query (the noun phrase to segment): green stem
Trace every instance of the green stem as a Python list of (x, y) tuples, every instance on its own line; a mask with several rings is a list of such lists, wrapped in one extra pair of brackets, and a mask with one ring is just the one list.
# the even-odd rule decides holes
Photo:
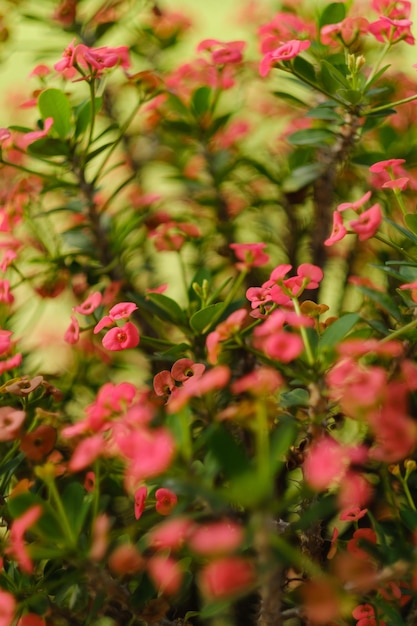
[(370, 85), (371, 84), (374, 77), (377, 73), (378, 72), (382, 62), (384, 58), (390, 49), (392, 44), (389, 42), (387, 42), (382, 50), (380, 55), (375, 64), (369, 76), (365, 85), (365, 89), (367, 89)]
[[(270, 449), (269, 434), (267, 414), (265, 403), (262, 396), (257, 403), (256, 408), (256, 434), (256, 451), (258, 471), (258, 475), (261, 489), (268, 483), (270, 476)], [(268, 497), (269, 495), (269, 488), (268, 490)]]
[(375, 234), (373, 237), (388, 246), (391, 247), (401, 254), (409, 259), (414, 262), (416, 262), (416, 258), (408, 253), (405, 249), (388, 239), (384, 236), (380, 234)]
[(142, 103), (140, 99), (120, 129), (119, 135), (116, 139), (112, 144), (104, 158), (101, 164), (98, 168), (96, 173), (91, 183), (95, 187), (103, 172), (104, 168), (110, 157), (112, 155), (116, 148), (122, 140), (128, 128), (132, 122), (138, 110)]
[(410, 330), (412, 330), (417, 327), (417, 319), (414, 319), (414, 320), (394, 331), (389, 335), (381, 339), (379, 343), (382, 344), (397, 338)]
[(401, 476), (399, 476), (401, 482), (403, 487), (406, 498), (412, 510), (415, 511), (417, 510), (415, 504), (408, 486), (408, 482)]
[[(310, 366), (314, 365), (315, 360), (311, 346), (306, 329), (302, 324), (300, 330), (301, 335), (304, 345), (306, 353), (308, 363)], [(292, 300), (296, 314), (301, 317), (302, 315), (299, 304), (298, 299), (293, 297)]]
[(371, 114), (383, 111), (387, 109), (390, 109), (396, 106), (410, 102), (411, 102), (417, 99), (417, 94), (412, 96), (396, 101), (392, 103), (381, 105), (377, 107), (372, 108), (369, 110), (363, 113), (363, 115), (367, 116)]
[(77, 543), (76, 537), (74, 536), (73, 531), (69, 523), (68, 517), (64, 508), (62, 502), (60, 495), (56, 487), (54, 476), (44, 475), (42, 477), (48, 488), (49, 489), (49, 493), (54, 502), (58, 516), (60, 520), (62, 529), (66, 535), (71, 548), (75, 548)]
[(203, 331), (204, 334), (210, 330), (217, 323), (218, 319), (220, 319), (224, 312), (234, 299), (235, 295), (239, 292), (240, 288), (244, 281), (247, 275), (248, 271), (247, 269), (244, 269), (238, 276), (233, 286), (225, 300), (224, 299), (223, 305), (220, 310), (216, 312), (209, 324)]

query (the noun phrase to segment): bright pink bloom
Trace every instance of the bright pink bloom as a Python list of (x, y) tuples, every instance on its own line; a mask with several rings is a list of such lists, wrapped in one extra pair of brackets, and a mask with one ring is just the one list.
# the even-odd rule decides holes
[(122, 302), (115, 305), (111, 308), (109, 312), (109, 316), (112, 320), (127, 319), (134, 311), (138, 309), (135, 303), (131, 302)]
[(238, 64), (243, 60), (243, 51), (246, 46), (246, 41), (239, 41), (223, 42), (213, 39), (207, 39), (202, 41), (201, 41), (197, 48), (197, 52), (199, 52), (207, 50), (211, 52), (212, 63), (215, 65)]
[(407, 186), (410, 180), (408, 177), (400, 177), (400, 178), (389, 180), (382, 184), (382, 188), (388, 188), (390, 189), (403, 191)]
[(80, 441), (74, 451), (69, 462), (68, 467), (71, 472), (79, 472), (92, 464), (105, 450), (105, 442), (101, 434), (95, 434)]
[(303, 466), (304, 476), (307, 483), (314, 489), (320, 491), (325, 490), (335, 484), (339, 484), (345, 475), (348, 464), (348, 460), (342, 446), (334, 439), (326, 436), (314, 442), (308, 450)]
[(28, 509), (18, 518), (13, 521), (10, 532), (9, 539), (9, 545), (6, 549), (7, 554), (12, 555), (16, 560), (20, 568), (26, 573), (30, 574), (33, 570), (33, 563), (27, 551), (24, 536), (26, 531), (30, 530), (42, 515), (43, 511), (42, 506), (38, 504), (33, 506)]
[(106, 315), (97, 323), (93, 330), (93, 333), (96, 334), (100, 332), (103, 328), (108, 328), (113, 326), (114, 325), (114, 321), (111, 317)]
[(387, 171), (406, 162), (405, 159), (389, 159), (382, 161), (378, 162), (369, 167), (369, 171), (373, 173), (379, 173)]
[(378, 230), (383, 218), (382, 211), (378, 202), (371, 207), (359, 215), (357, 219), (349, 222), (350, 227), (358, 236), (360, 241), (365, 241), (375, 235)]
[(145, 509), (145, 504), (148, 491), (147, 490), (146, 486), (141, 486), (135, 491), (134, 498), (134, 508), (135, 516), (136, 520), (140, 519)]
[(11, 346), (12, 348), (11, 336), (13, 333), (12, 331), (2, 330), (0, 330), (0, 355), (2, 355), (10, 350)]
[(157, 555), (150, 558), (147, 565), (147, 571), (152, 581), (160, 592), (169, 595), (175, 595), (180, 589), (183, 578), (183, 573), (179, 563), (169, 556)]
[(15, 597), (7, 591), (0, 589), (0, 626), (12, 626), (15, 612), (17, 605)]
[(392, 19), (382, 15), (378, 20), (369, 24), (368, 31), (369, 32), (374, 35), (377, 40), (383, 43), (388, 42), (394, 44), (402, 40), (411, 45), (414, 45), (415, 40), (411, 32), (412, 21), (408, 19)]
[(241, 270), (241, 271), (250, 269), (252, 267), (257, 267), (266, 264), (269, 260), (269, 256), (262, 251), (268, 246), (264, 243), (232, 243), (228, 245), (234, 252), (237, 258), (240, 262), (236, 264), (237, 269)]
[(113, 328), (106, 333), (102, 340), (102, 344), (107, 350), (118, 351), (136, 347), (139, 343), (140, 339), (138, 330), (134, 324), (130, 322), (126, 322), (122, 327), (117, 327)]
[(261, 26), (258, 31), (260, 38), (260, 51), (264, 54), (274, 50), (284, 42), (292, 39), (295, 37), (303, 39), (306, 38), (315, 38), (316, 34), (316, 30), (314, 22), (307, 22), (294, 13), (282, 11), (274, 15), (271, 21)]
[(92, 292), (87, 298), (84, 302), (79, 305), (73, 307), (73, 311), (77, 312), (84, 315), (91, 315), (100, 305), (102, 301), (102, 294), (99, 292)]
[(355, 202), (350, 202), (338, 204), (337, 211), (342, 212), (346, 210), (351, 209), (355, 211), (357, 211), (362, 208), (362, 207), (370, 198), (373, 192), (369, 191), (368, 190), (361, 198)]
[(309, 289), (313, 289), (318, 288), (319, 284), (323, 278), (323, 272), (321, 268), (309, 263), (305, 263), (300, 265), (297, 269), (297, 275), (303, 279), (303, 284), (304, 288)]
[(357, 521), (366, 515), (368, 509), (364, 508), (362, 510), (359, 506), (351, 506), (343, 510), (338, 518), (342, 521)]
[(248, 590), (256, 581), (256, 574), (254, 566), (249, 560), (239, 557), (224, 557), (213, 561), (204, 567), (200, 574), (199, 581), (201, 591), (206, 598), (213, 600), (229, 598), (240, 594)]
[(343, 239), (347, 233), (347, 229), (345, 227), (343, 223), (343, 219), (340, 213), (336, 210), (333, 214), (333, 229), (331, 234), (328, 239), (324, 240), (324, 245), (330, 246), (339, 241)]
[(25, 149), (32, 143), (42, 138), (46, 137), (54, 122), (53, 117), (49, 117), (44, 120), (43, 126), (43, 130), (33, 131), (25, 134), (19, 138), (18, 142), (20, 148)]
[(392, 18), (408, 19), (410, 17), (412, 8), (412, 3), (407, 0), (372, 0), (371, 7), (379, 14), (386, 14)]
[(259, 70), (261, 77), (266, 77), (273, 66), (281, 61), (287, 61), (292, 59), (302, 52), (310, 47), (311, 42), (307, 40), (299, 40), (295, 39), (287, 42), (269, 53), (268, 51), (261, 62)]
[(268, 337), (264, 343), (264, 349), (266, 354), (271, 358), (284, 363), (288, 363), (299, 357), (304, 352), (304, 346), (302, 338), (298, 335), (283, 330)]
[(119, 449), (121, 456), (128, 460), (128, 464), (126, 472), (129, 477), (139, 482), (151, 477), (157, 476), (167, 470), (173, 459), (175, 452), (175, 442), (170, 432), (166, 429), (161, 427), (152, 430), (148, 429), (142, 429), (124, 434), (120, 433), (115, 434), (116, 444)]
[(17, 367), (21, 364), (22, 360), (22, 353), (18, 353), (13, 356), (3, 361), (0, 361), (0, 375), (7, 371), (8, 371)]
[(230, 521), (219, 521), (200, 525), (192, 533), (189, 539), (189, 547), (196, 553), (205, 556), (210, 556), (226, 554), (237, 550), (242, 544), (244, 537), (243, 527)]
[(4, 279), (0, 279), (0, 302), (2, 302), (8, 304), (12, 304), (14, 301), (14, 297), (10, 290), (11, 289), (9, 280)]
[(369, 23), (367, 19), (362, 17), (348, 17), (341, 22), (334, 24), (329, 24), (322, 27), (320, 32), (321, 36), (321, 42), (325, 45), (340, 44), (340, 40), (345, 46), (351, 46), (361, 34), (368, 32)]
[(156, 502), (155, 507), (157, 512), (161, 515), (165, 516), (170, 514), (175, 507), (177, 503), (177, 497), (175, 493), (168, 489), (164, 488), (159, 488), (155, 493)]
[(80, 330), (79, 323), (77, 319), (74, 315), (71, 315), (71, 321), (69, 326), (65, 332), (64, 337), (65, 342), (70, 344), (74, 344), (78, 342), (80, 334)]

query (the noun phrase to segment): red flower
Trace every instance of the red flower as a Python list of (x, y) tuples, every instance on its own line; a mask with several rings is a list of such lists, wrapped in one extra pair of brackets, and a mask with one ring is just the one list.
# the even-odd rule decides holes
[(155, 491), (156, 503), (155, 508), (158, 513), (164, 516), (169, 515), (177, 503), (177, 495), (168, 489), (164, 488), (161, 488)]

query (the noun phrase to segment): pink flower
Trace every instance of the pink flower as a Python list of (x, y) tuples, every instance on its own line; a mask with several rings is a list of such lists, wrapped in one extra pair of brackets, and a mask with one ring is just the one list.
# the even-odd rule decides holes
[(68, 468), (72, 472), (78, 472), (89, 466), (104, 452), (105, 446), (105, 442), (101, 434), (98, 433), (82, 440), (76, 447), (69, 462)]
[(207, 39), (202, 41), (201, 41), (197, 48), (197, 52), (208, 50), (210, 51), (213, 64), (217, 65), (236, 64), (240, 63), (243, 58), (243, 51), (246, 45), (246, 41), (239, 41), (223, 42), (213, 39)]
[(139, 343), (140, 339), (138, 330), (134, 324), (130, 322), (126, 322), (122, 327), (117, 327), (113, 328), (106, 333), (102, 340), (102, 344), (107, 350), (118, 351), (136, 347)]
[(401, 177), (399, 178), (390, 180), (383, 183), (381, 187), (384, 189), (386, 188), (403, 191), (407, 186), (410, 180), (408, 177)]
[(191, 359), (183, 358), (176, 361), (173, 365), (171, 369), (171, 375), (174, 380), (180, 382), (185, 383), (190, 380), (194, 376), (198, 378), (203, 374), (206, 368), (204, 364), (198, 363), (194, 363)]
[(256, 574), (253, 564), (249, 560), (239, 557), (224, 557), (213, 561), (204, 567), (200, 574), (199, 581), (199, 585), (203, 594), (207, 599), (214, 600), (224, 599), (238, 595), (248, 590), (256, 582)]
[(358, 211), (370, 198), (373, 192), (369, 191), (368, 190), (361, 198), (355, 202), (350, 202), (338, 204), (337, 211), (342, 212), (346, 210), (351, 209), (355, 211)]
[(95, 517), (92, 530), (92, 540), (89, 554), (89, 558), (95, 561), (99, 561), (103, 559), (106, 553), (108, 547), (109, 539), (110, 519), (104, 512)]
[(362, 17), (348, 17), (341, 22), (334, 24), (329, 24), (322, 27), (320, 32), (321, 36), (321, 40), (324, 45), (330, 45), (340, 43), (340, 39), (345, 46), (351, 46), (359, 36), (360, 34), (368, 32), (369, 23), (367, 19)]
[(362, 509), (359, 506), (355, 505), (344, 509), (341, 513), (339, 517), (340, 521), (357, 521), (366, 515), (368, 510), (366, 508)]
[(0, 355), (2, 355), (10, 350), (11, 346), (12, 348), (11, 336), (13, 333), (12, 331), (2, 330), (0, 330)]
[(225, 365), (219, 365), (207, 371), (198, 378), (192, 377), (187, 384), (177, 390), (177, 392), (168, 405), (170, 414), (182, 409), (191, 397), (199, 396), (212, 391), (224, 388), (230, 379), (231, 373), (229, 368)]
[(390, 159), (378, 162), (369, 167), (369, 171), (373, 173), (379, 173), (384, 172), (388, 170), (397, 166), (401, 165), (406, 162), (405, 159)]
[(341, 215), (338, 211), (334, 211), (333, 216), (333, 229), (331, 234), (328, 239), (324, 240), (324, 245), (330, 246), (337, 242), (343, 239), (347, 233), (347, 229), (345, 227), (343, 223), (343, 219)]
[(380, 205), (377, 203), (359, 215), (357, 219), (349, 222), (350, 227), (359, 237), (359, 241), (364, 241), (372, 237), (377, 232), (382, 221), (382, 211)]
[(266, 264), (269, 260), (269, 256), (262, 251), (266, 248), (267, 244), (263, 243), (232, 243), (228, 246), (234, 251), (237, 258), (240, 262), (236, 264), (237, 269), (241, 270), (241, 271), (250, 269), (252, 267), (257, 267)]
[(16, 439), (19, 437), (21, 428), (25, 420), (26, 416), (25, 411), (15, 409), (9, 406), (0, 407), (0, 441), (11, 441)]
[(269, 336), (264, 343), (264, 349), (266, 354), (271, 358), (284, 363), (288, 363), (299, 357), (304, 352), (304, 346), (302, 338), (298, 335), (283, 330)]
[(308, 451), (303, 465), (304, 477), (308, 484), (314, 489), (319, 491), (328, 489), (332, 485), (340, 483), (346, 473), (348, 464), (348, 460), (341, 445), (334, 439), (326, 436), (314, 442)]
[(265, 366), (261, 366), (248, 374), (237, 380), (231, 385), (232, 392), (236, 394), (240, 394), (244, 392), (248, 392), (256, 396), (263, 396), (275, 393), (284, 383), (284, 382), (280, 374), (272, 368)]
[(183, 517), (177, 517), (175, 518), (169, 519), (156, 526), (152, 527), (147, 536), (149, 546), (156, 549), (179, 550), (184, 544), (189, 535), (192, 531), (194, 527), (193, 523), (190, 519)]
[(225, 554), (235, 551), (241, 546), (244, 536), (243, 527), (230, 521), (219, 521), (205, 524), (195, 528), (189, 539), (189, 545), (192, 550), (198, 554), (205, 556), (209, 556)]
[(172, 392), (176, 389), (175, 381), (172, 376), (170, 371), (166, 370), (163, 370), (155, 375), (153, 381), (153, 386), (156, 396), (170, 396)]
[(175, 595), (180, 589), (183, 578), (183, 572), (178, 562), (171, 557), (162, 555), (157, 555), (150, 558), (147, 565), (147, 571), (152, 581), (160, 592), (170, 595)]
[(143, 513), (145, 509), (145, 505), (147, 494), (147, 490), (146, 486), (141, 486), (135, 491), (134, 498), (134, 511), (136, 520), (139, 520)]
[(412, 21), (408, 19), (392, 19), (382, 15), (378, 20), (369, 24), (368, 31), (369, 32), (374, 35), (377, 40), (384, 43), (387, 42), (394, 44), (402, 40), (411, 45), (414, 45), (415, 40), (411, 32)]
[(15, 612), (17, 605), (15, 597), (10, 593), (1, 589), (0, 590), (0, 626), (12, 626)]
[(151, 477), (157, 476), (167, 470), (170, 465), (175, 453), (175, 442), (170, 432), (166, 429), (161, 427), (151, 430), (141, 429), (137, 431), (127, 433), (124, 435), (120, 433), (115, 434), (116, 444), (119, 449), (121, 456), (128, 460), (128, 465), (126, 471), (128, 477), (134, 479), (139, 482)]
[(112, 320), (127, 319), (134, 311), (138, 309), (135, 303), (131, 302), (122, 302), (115, 305), (111, 308), (109, 312), (109, 316)]
[(10, 532), (9, 539), (9, 545), (6, 550), (8, 554), (12, 555), (16, 560), (20, 568), (26, 573), (30, 574), (33, 570), (33, 563), (27, 551), (24, 536), (26, 532), (32, 528), (32, 527), (42, 515), (43, 511), (42, 506), (38, 504), (33, 506), (28, 509), (18, 518), (13, 521)]
[(170, 514), (175, 507), (177, 503), (177, 497), (175, 493), (168, 489), (164, 488), (159, 488), (161, 489), (156, 490), (155, 495), (156, 499), (156, 503), (155, 507), (157, 512), (161, 515), (165, 516)]
[(266, 77), (269, 73), (271, 68), (277, 63), (281, 61), (287, 61), (295, 57), (303, 51), (309, 48), (311, 44), (309, 40), (299, 40), (295, 39), (289, 41), (272, 51), (267, 53), (262, 60), (260, 65), (259, 72), (262, 77)]
[(65, 342), (70, 344), (74, 344), (78, 342), (80, 334), (80, 330), (79, 325), (77, 318), (73, 315), (71, 315), (71, 322), (69, 326), (65, 332), (64, 337)]
[(46, 137), (48, 133), (54, 122), (53, 117), (49, 117), (44, 120), (43, 126), (43, 130), (32, 131), (23, 135), (19, 140), (19, 145), (23, 150), (27, 148), (30, 144), (42, 138)]
[(369, 558), (369, 554), (364, 548), (365, 542), (372, 544), (376, 544), (377, 540), (376, 534), (374, 530), (370, 528), (360, 528), (355, 531), (352, 539), (349, 540), (347, 544), (347, 549), (350, 553), (356, 557), (361, 559), (365, 559)]
[(100, 305), (102, 301), (102, 294), (99, 292), (92, 292), (87, 298), (84, 302), (79, 305), (73, 307), (74, 311), (84, 315), (89, 315), (93, 313)]

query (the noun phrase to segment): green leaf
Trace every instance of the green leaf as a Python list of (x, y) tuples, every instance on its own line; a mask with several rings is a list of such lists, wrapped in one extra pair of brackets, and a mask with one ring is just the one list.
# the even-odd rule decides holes
[(59, 139), (45, 137), (38, 140), (34, 142), (28, 146), (28, 153), (36, 155), (49, 157), (58, 156), (68, 156), (69, 150), (67, 143)]
[(14, 519), (21, 517), (27, 510), (36, 505), (40, 505), (43, 510), (43, 514), (31, 528), (37, 531), (37, 534), (48, 540), (62, 542), (63, 538), (59, 521), (57, 519), (54, 511), (50, 504), (37, 495), (31, 492), (26, 492), (9, 499), (7, 507), (10, 514)]
[(344, 4), (339, 2), (334, 2), (325, 7), (320, 17), (319, 22), (319, 29), (326, 25), (331, 24), (335, 24), (344, 20), (346, 16), (346, 8)]
[(407, 214), (404, 216), (404, 220), (407, 226), (410, 230), (412, 232), (416, 235), (417, 235), (417, 214)]
[(298, 106), (305, 108), (306, 106), (306, 102), (289, 93), (281, 91), (274, 91), (273, 94), (275, 96), (290, 103), (290, 104)]
[(316, 119), (321, 119), (325, 120), (338, 122), (342, 122), (342, 118), (340, 114), (335, 111), (333, 107), (322, 105), (313, 108), (308, 111), (305, 115), (306, 117)]
[(62, 139), (66, 139), (71, 129), (71, 107), (68, 98), (60, 89), (51, 88), (44, 91), (39, 95), (38, 102), (38, 106), (44, 121), (47, 117), (52, 117), (54, 121), (53, 129)]
[(114, 142), (109, 142), (107, 143), (102, 145), (88, 154), (86, 159), (86, 163), (89, 162), (99, 155), (108, 148), (114, 145)]
[(342, 99), (350, 104), (355, 105), (359, 104), (363, 98), (362, 92), (358, 90), (348, 89), (340, 89), (335, 93)]
[(384, 220), (394, 228), (400, 232), (407, 238), (411, 240), (414, 244), (417, 244), (417, 237), (414, 233), (388, 218), (384, 218)]
[(324, 129), (307, 129), (299, 131), (294, 132), (287, 138), (288, 142), (293, 145), (302, 146), (321, 146), (326, 144), (330, 141), (335, 139), (335, 134), (329, 130), (322, 128)]
[(299, 406), (308, 406), (309, 400), (309, 394), (307, 390), (303, 388), (299, 387), (291, 390), (287, 392), (282, 393), (280, 397), (280, 405), (287, 408)]
[(209, 449), (218, 462), (220, 467), (226, 478), (236, 477), (249, 472), (250, 466), (246, 452), (242, 444), (237, 441), (226, 429), (223, 425), (218, 425), (212, 432), (208, 440)]
[(402, 323), (402, 316), (400, 311), (398, 307), (392, 299), (392, 297), (385, 293), (373, 290), (369, 288), (364, 286), (358, 285), (357, 288), (372, 301), (385, 311), (387, 312), (398, 321)]
[(316, 84), (316, 74), (314, 66), (299, 55), (293, 61), (293, 70), (295, 75), (301, 79), (305, 79), (307, 83)]
[(175, 301), (168, 297), (162, 294), (156, 293), (152, 293), (147, 296), (152, 303), (156, 304), (160, 312), (162, 319), (175, 323), (179, 323), (184, 324), (186, 320), (185, 321), (185, 316), (183, 311)]
[(283, 418), (279, 423), (278, 426), (272, 434), (271, 438), (270, 447), (271, 475), (274, 475), (279, 467), (281, 467), (290, 448), (293, 444), (298, 430), (294, 419)]
[(320, 177), (324, 170), (324, 165), (319, 163), (311, 163), (313, 164), (304, 165), (293, 169), (288, 177), (283, 182), (282, 188), (285, 193), (293, 193), (312, 183)]
[(331, 324), (324, 332), (320, 338), (319, 343), (319, 350), (326, 348), (331, 348), (333, 347), (350, 332), (355, 325), (361, 318), (357, 313), (347, 313)]
[(193, 94), (191, 100), (191, 109), (196, 117), (200, 117), (206, 114), (210, 109), (210, 102), (212, 94), (211, 88), (207, 86), (202, 86), (197, 89)]
[(198, 334), (202, 333), (210, 324), (212, 320), (220, 310), (224, 307), (224, 303), (220, 302), (215, 304), (210, 305), (205, 308), (198, 311), (191, 317), (190, 322), (190, 327)]
[(90, 507), (91, 502), (91, 498), (87, 495), (85, 490), (81, 484), (76, 482), (72, 482), (64, 490), (61, 497), (64, 508), (70, 525), (73, 530), (74, 535), (78, 536), (82, 529), (85, 519)]
[[(329, 91), (333, 92), (336, 86), (340, 87), (341, 86), (347, 89), (350, 88), (350, 84), (346, 77), (346, 75), (339, 70), (336, 66), (331, 64), (324, 60), (321, 63), (321, 68), (320, 75), (322, 79), (324, 85)], [(347, 70), (347, 66), (342, 66), (343, 68)]]

